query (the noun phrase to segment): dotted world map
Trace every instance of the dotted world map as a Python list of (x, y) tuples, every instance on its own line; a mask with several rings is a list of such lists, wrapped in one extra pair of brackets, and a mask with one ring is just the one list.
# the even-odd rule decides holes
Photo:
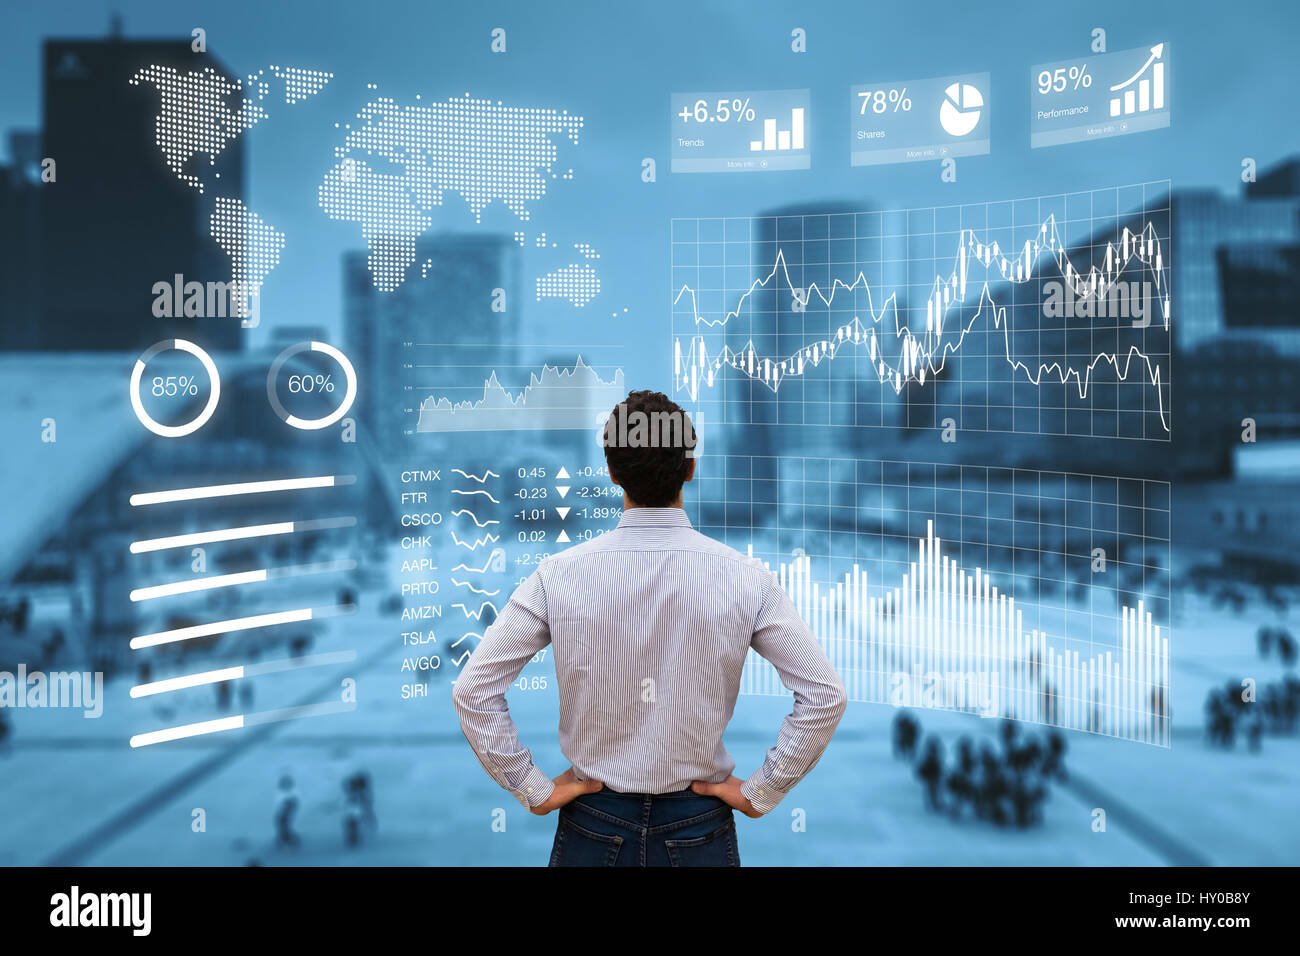
[(442, 102), (401, 107), (389, 97), (372, 100), (358, 115), (360, 125), (350, 127), (343, 144), (336, 148), (337, 162), (325, 175), (318, 189), (320, 206), (330, 218), (357, 222), (367, 246), (369, 267), (375, 287), (388, 292), (400, 286), (416, 255), (416, 239), (433, 224), (432, 207), (441, 206), (448, 191), (460, 195), (478, 222), (485, 207), (497, 200), (524, 222), (531, 218), (530, 206), (544, 196), (552, 179), (572, 177), (572, 171), (557, 172), (558, 140), (567, 137), (576, 147), (583, 124), (582, 117), (563, 110), (511, 106), (467, 95)]
[[(467, 94), (442, 101), (401, 105), (389, 97), (376, 97), (366, 104), (352, 123), (334, 124), (346, 132), (343, 142), (334, 148), (334, 162), (317, 187), (319, 207), (332, 219), (356, 223), (367, 248), (369, 270), (376, 289), (388, 292), (400, 287), (416, 257), (416, 240), (433, 226), (434, 207), (442, 206), (448, 192), (460, 197), (477, 222), (490, 204), (500, 202), (521, 221), (531, 221), (533, 205), (544, 197), (552, 181), (573, 179), (573, 170), (556, 167), (564, 140), (577, 147), (584, 119), (566, 110), (515, 106)], [(274, 65), (237, 80), (207, 67), (187, 72), (156, 65), (142, 69), (129, 80), (132, 85), (150, 84), (158, 92), (160, 107), (155, 119), (155, 141), (169, 169), (183, 182), (203, 193), (220, 174), (205, 175), (229, 144), (268, 118), (275, 89), (286, 106), (315, 95), (334, 78), (330, 72)], [(258, 295), (269, 273), (277, 266), (286, 237), (236, 197), (218, 197), (209, 221), (211, 236), (230, 257), (234, 282), (248, 295)], [(600, 293), (600, 280), (590, 262), (570, 264), (536, 278), (537, 298), (563, 298), (580, 308)], [(586, 243), (576, 245), (586, 259), (600, 258)]]

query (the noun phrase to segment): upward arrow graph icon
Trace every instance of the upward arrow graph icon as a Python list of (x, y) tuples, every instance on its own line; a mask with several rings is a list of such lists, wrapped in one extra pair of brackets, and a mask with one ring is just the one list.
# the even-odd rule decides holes
[(1110, 87), (1111, 92), (1119, 91), (1126, 88), (1138, 80), (1155, 61), (1163, 56), (1164, 43), (1160, 43), (1150, 48), (1151, 52), (1150, 56), (1140, 69), (1135, 72), (1132, 76), (1122, 83)]

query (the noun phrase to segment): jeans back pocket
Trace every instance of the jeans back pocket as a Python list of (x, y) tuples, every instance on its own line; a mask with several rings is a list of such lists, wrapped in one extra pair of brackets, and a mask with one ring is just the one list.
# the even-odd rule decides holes
[(557, 829), (550, 865), (555, 866), (611, 867), (616, 865), (624, 840), (621, 836), (596, 833), (575, 823), (569, 815), (562, 812)]
[(665, 839), (665, 846), (670, 863), (673, 867), (735, 867), (740, 866), (736, 828), (734, 819), (728, 819), (722, 826), (703, 836), (686, 839)]

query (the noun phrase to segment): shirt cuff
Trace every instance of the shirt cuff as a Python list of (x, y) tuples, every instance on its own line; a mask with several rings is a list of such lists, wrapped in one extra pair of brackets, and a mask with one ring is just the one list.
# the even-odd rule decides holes
[(755, 810), (763, 814), (770, 813), (785, 795), (786, 791), (780, 790), (764, 775), (764, 771), (761, 769), (756, 772), (741, 785), (741, 792), (749, 801)]
[(555, 783), (534, 765), (517, 788), (512, 788), (512, 792), (526, 809), (530, 809), (544, 803), (551, 795), (555, 788)]

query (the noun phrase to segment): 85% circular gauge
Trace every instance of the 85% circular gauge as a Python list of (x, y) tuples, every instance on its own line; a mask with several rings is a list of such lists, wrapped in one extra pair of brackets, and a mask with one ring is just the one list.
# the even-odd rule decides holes
[[(132, 408), (140, 422), (153, 433), (162, 437), (181, 437), (197, 431), (210, 419), (220, 399), (220, 377), (214, 362), (206, 351), (193, 343), (183, 339), (162, 340), (147, 349), (136, 361), (131, 375), (129, 396)], [(199, 412), (187, 420), (168, 424), (158, 418), (173, 419), (193, 407), (203, 388), (197, 374), (200, 370), (206, 374), (208, 399)], [(178, 361), (169, 355), (163, 361), (153, 361), (171, 352), (182, 353)], [(154, 374), (146, 378), (146, 370), (154, 364)]]

